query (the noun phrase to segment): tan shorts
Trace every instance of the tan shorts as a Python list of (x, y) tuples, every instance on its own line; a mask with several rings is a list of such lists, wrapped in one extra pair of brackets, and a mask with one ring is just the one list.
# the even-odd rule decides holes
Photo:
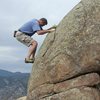
[(33, 38), (29, 37), (31, 36), (26, 35), (23, 33), (19, 31), (17, 31), (16, 35), (16, 39), (25, 45), (29, 47), (32, 43), (34, 41)]

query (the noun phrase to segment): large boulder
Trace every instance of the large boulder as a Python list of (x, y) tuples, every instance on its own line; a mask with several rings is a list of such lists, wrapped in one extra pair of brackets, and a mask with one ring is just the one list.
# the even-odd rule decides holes
[(100, 100), (100, 0), (83, 0), (68, 14), (67, 14), (59, 24), (55, 32), (49, 33), (39, 51), (33, 66), (30, 79), (28, 86), (28, 91), (27, 100)]
[(16, 100), (26, 100), (26, 96), (22, 97), (21, 97)]

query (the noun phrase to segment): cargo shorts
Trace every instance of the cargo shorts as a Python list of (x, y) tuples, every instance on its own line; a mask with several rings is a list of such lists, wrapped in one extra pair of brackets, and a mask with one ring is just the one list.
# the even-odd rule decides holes
[(18, 41), (22, 43), (28, 47), (31, 45), (34, 40), (32, 40), (34, 39), (29, 36), (23, 33), (24, 32), (17, 31), (15, 37)]

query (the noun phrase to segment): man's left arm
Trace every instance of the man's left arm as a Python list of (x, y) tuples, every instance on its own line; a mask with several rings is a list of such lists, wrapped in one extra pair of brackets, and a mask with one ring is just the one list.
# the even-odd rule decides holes
[(40, 30), (36, 32), (38, 35), (43, 35), (47, 33), (50, 33), (56, 30), (51, 29), (47, 30), (49, 29), (46, 30)]

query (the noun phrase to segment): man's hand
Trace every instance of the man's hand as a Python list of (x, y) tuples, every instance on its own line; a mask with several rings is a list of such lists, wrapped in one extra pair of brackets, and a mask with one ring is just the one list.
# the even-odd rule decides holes
[(54, 32), (56, 29), (57, 25), (55, 26), (55, 25), (50, 28), (46, 30), (41, 30), (37, 31), (37, 34), (40, 35), (45, 35), (43, 34)]
[(53, 25), (53, 26), (48, 29), (49, 30), (58, 28), (57, 27), (57, 25)]
[(53, 32), (57, 29), (49, 29), (49, 31), (48, 29), (49, 33)]
[(56, 29), (57, 27), (57, 25), (53, 25), (52, 28)]
[(37, 31), (38, 36), (39, 35), (43, 35), (47, 33), (50, 33), (56, 30), (54, 29), (50, 29), (48, 30), (43, 30)]

